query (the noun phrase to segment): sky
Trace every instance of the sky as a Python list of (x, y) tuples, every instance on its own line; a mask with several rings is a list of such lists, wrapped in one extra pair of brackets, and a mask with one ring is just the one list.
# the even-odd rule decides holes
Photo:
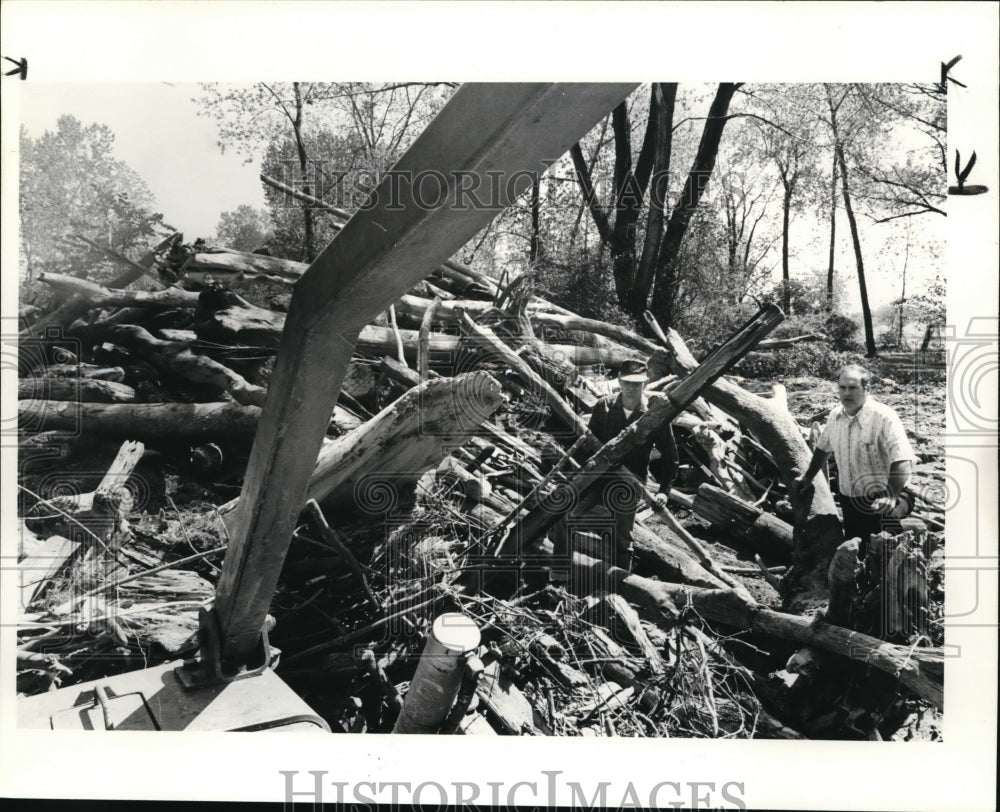
[(166, 222), (184, 233), (186, 241), (213, 236), (221, 212), (235, 209), (242, 204), (264, 207), (264, 198), (256, 164), (245, 164), (240, 156), (219, 151), (215, 122), (198, 114), (198, 106), (190, 100), (199, 90), (196, 84), (137, 83), (68, 84), (31, 84), (22, 91), (21, 120), (32, 138), (54, 129), (59, 115), (70, 114), (81, 120), (85, 126), (95, 122), (107, 125), (116, 135), (114, 155), (135, 170), (147, 183)]
[[(199, 107), (191, 98), (200, 92), (196, 83), (30, 83), (22, 92), (21, 121), (33, 138), (54, 127), (60, 114), (73, 114), (86, 125), (96, 122), (107, 125), (115, 134), (115, 155), (145, 179), (166, 222), (184, 233), (186, 241), (213, 237), (221, 213), (245, 204), (261, 208), (265, 203), (256, 160), (249, 164), (233, 152), (221, 153), (214, 120), (198, 115)], [(859, 217), (865, 254), (870, 305), (875, 310), (899, 297), (902, 256), (891, 253), (888, 238), (908, 227), (905, 220), (877, 226)], [(822, 234), (828, 226), (806, 218), (793, 223), (793, 266), (812, 274), (826, 272), (827, 248)], [(841, 210), (838, 225), (837, 273), (843, 278), (846, 297), (842, 305), (850, 314), (860, 314), (860, 304), (855, 267), (846, 220)], [(933, 277), (933, 260), (914, 245), (908, 264), (908, 288), (911, 295)], [(909, 222), (915, 237), (944, 236), (944, 218), (926, 214)], [(773, 278), (781, 278), (777, 252), (772, 252)]]

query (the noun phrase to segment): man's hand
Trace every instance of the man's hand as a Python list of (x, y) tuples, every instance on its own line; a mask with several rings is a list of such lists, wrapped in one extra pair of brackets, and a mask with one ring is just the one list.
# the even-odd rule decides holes
[(658, 505), (660, 510), (666, 510), (668, 503), (668, 496), (666, 492), (661, 491), (656, 494), (654, 498), (654, 502)]
[(873, 512), (884, 514), (888, 514), (895, 509), (898, 501), (897, 497), (887, 495), (876, 498), (873, 502), (872, 507)]

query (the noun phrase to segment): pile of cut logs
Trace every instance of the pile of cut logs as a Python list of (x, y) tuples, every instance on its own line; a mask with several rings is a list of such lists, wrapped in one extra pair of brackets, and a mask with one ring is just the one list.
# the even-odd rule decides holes
[[(706, 357), (696, 360), (679, 335), (650, 323), (651, 339), (627, 328), (579, 317), (535, 295), (530, 273), (504, 285), (449, 261), (362, 330), (320, 453), (273, 605), (281, 675), (339, 731), (391, 731), (434, 616), (456, 610), (475, 620), (483, 633), (478, 662), (444, 731), (485, 734), (876, 738), (898, 735), (915, 713), (942, 704), (941, 534), (916, 523), (898, 538), (877, 538), (865, 559), (844, 540), (834, 499), (821, 477), (804, 500), (789, 496), (788, 482), (809, 463), (808, 433), (778, 396), (760, 397), (723, 375), (743, 355), (785, 346), (765, 338), (783, 316), (768, 308)], [(107, 285), (49, 273), (41, 278), (64, 302), (21, 333), (19, 397), (22, 620), (18, 635), (19, 690), (30, 693), (194, 652), (198, 607), (210, 604), (244, 467), (268, 387), (270, 365), (281, 336), (290, 289), (306, 266), (268, 256), (184, 243), (176, 234), (137, 262), (117, 257), (124, 271)], [(631, 573), (609, 566), (600, 515), (582, 520), (571, 512), (581, 493), (623, 473), (621, 459), (670, 420), (681, 448), (682, 470), (667, 505), (649, 497), (634, 526), (636, 557)], [(587, 417), (599, 398), (615, 392), (614, 372), (633, 359), (648, 363), (649, 407), (639, 420), (603, 446), (587, 429)], [(568, 561), (554, 559), (548, 533), (566, 521), (574, 551)], [(157, 281), (156, 290), (130, 287), (141, 275)]]

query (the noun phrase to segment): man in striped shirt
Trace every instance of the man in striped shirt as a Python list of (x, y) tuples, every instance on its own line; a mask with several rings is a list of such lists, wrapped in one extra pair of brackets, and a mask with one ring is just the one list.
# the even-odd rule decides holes
[(912, 495), (906, 489), (911, 473), (911, 464), (916, 458), (899, 416), (889, 407), (875, 400), (868, 393), (869, 374), (861, 366), (851, 365), (841, 369), (838, 384), (841, 405), (833, 409), (814, 450), (813, 456), (805, 473), (793, 482), (793, 488), (801, 494), (833, 453), (837, 464), (841, 508), (846, 539), (859, 537), (865, 549), (869, 536), (884, 529), (899, 532), (899, 519), (912, 509)]

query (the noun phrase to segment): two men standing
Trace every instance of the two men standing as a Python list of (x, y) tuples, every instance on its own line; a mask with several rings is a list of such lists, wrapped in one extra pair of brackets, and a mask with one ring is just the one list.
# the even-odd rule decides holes
[[(840, 405), (834, 408), (818, 441), (807, 470), (793, 481), (792, 488), (802, 494), (832, 455), (836, 458), (844, 529), (847, 539), (859, 537), (865, 551), (870, 535), (885, 530), (897, 533), (901, 531), (900, 519), (911, 513), (914, 495), (907, 489), (915, 456), (899, 416), (889, 407), (869, 395), (869, 374), (860, 366), (852, 365), (842, 368), (838, 381)], [(572, 512), (578, 516), (589, 512), (603, 501), (615, 519), (612, 545), (616, 565), (628, 570), (632, 555), (632, 531), (639, 500), (638, 483), (645, 484), (654, 445), (661, 456), (654, 473), (661, 487), (657, 499), (666, 499), (679, 467), (676, 443), (669, 423), (656, 434), (652, 441), (631, 451), (622, 464), (635, 478), (615, 475), (602, 487), (591, 488)], [(604, 444), (640, 418), (647, 407), (643, 392), (647, 374), (626, 368), (619, 379), (621, 393), (604, 398), (595, 407), (589, 423), (590, 431)], [(569, 530), (561, 521), (552, 532), (556, 556), (569, 557)]]

